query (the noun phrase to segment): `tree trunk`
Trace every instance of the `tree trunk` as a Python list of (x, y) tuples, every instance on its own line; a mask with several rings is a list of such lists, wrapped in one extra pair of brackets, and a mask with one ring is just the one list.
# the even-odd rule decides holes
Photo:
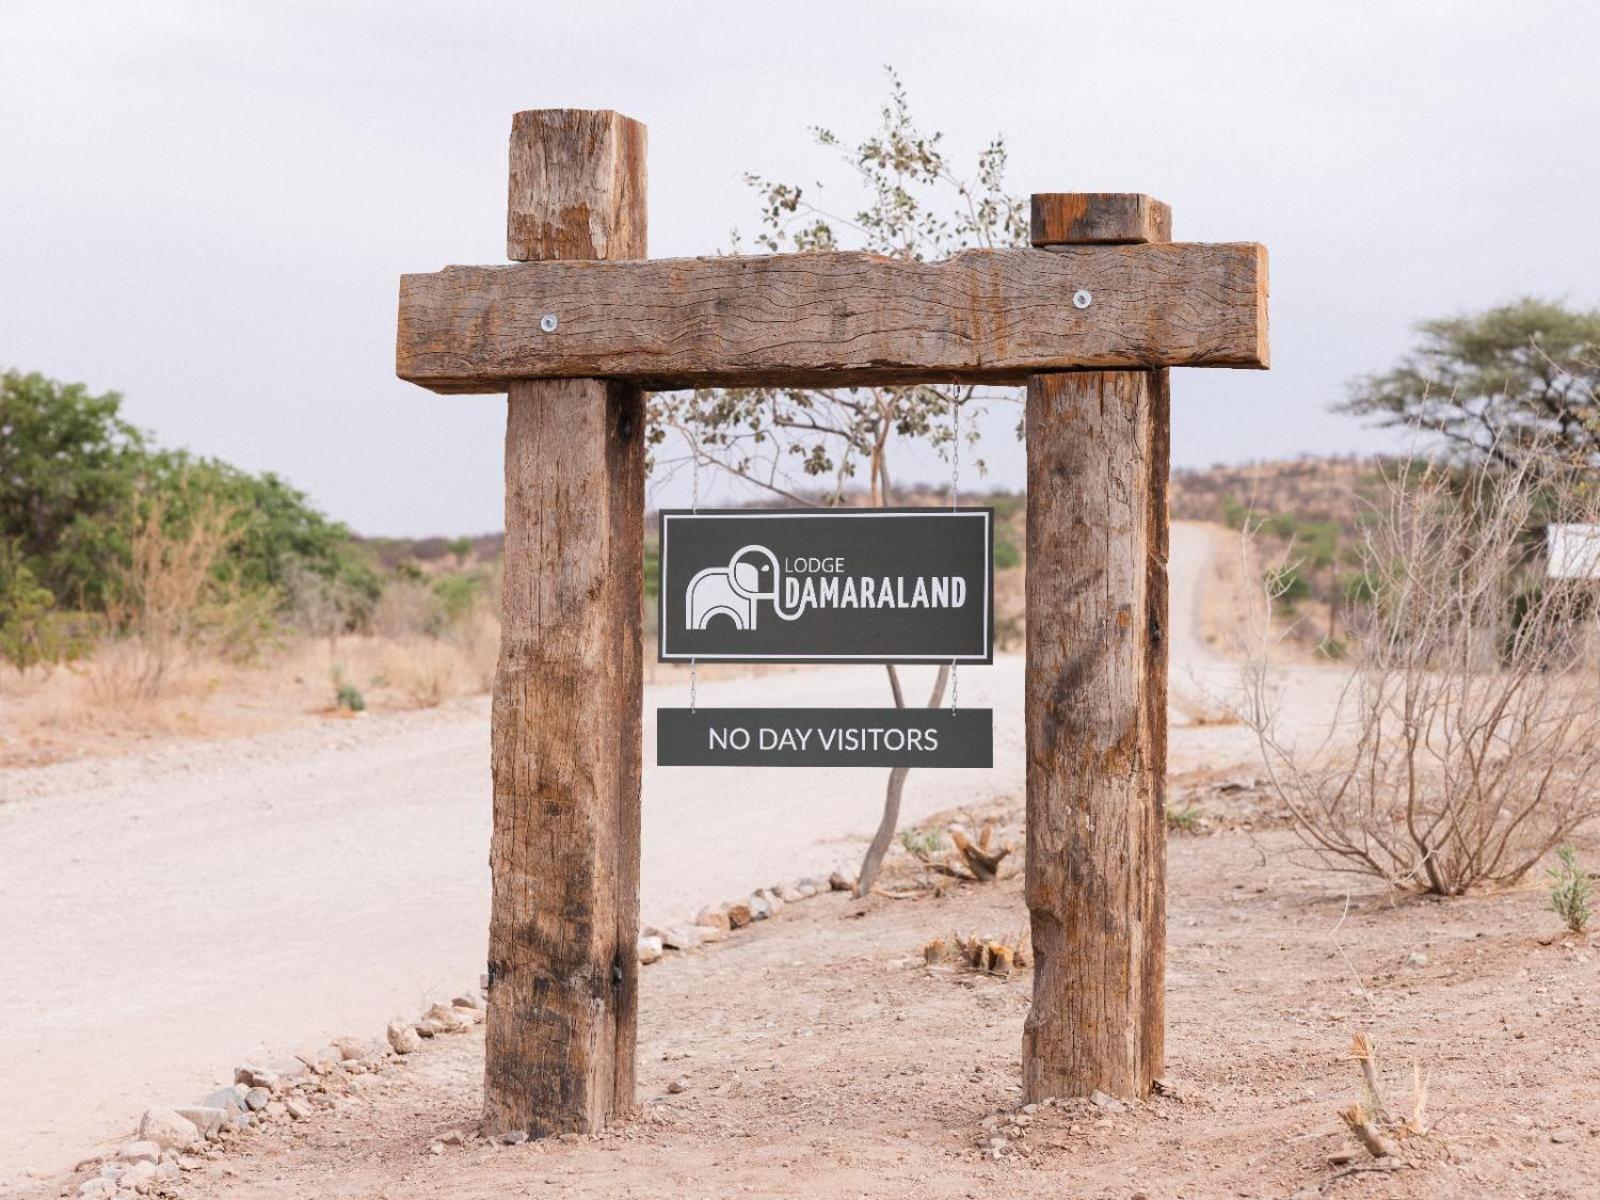
[[(880, 871), (882, 862), (892, 842), (898, 823), (901, 799), (910, 767), (894, 767), (890, 772), (880, 824), (863, 860), (854, 894), (860, 898), (869, 893)], [(927, 707), (936, 709), (941, 703), (951, 667), (947, 664), (940, 667)], [(897, 708), (905, 708), (903, 693), (895, 666), (889, 663), (887, 669)]]

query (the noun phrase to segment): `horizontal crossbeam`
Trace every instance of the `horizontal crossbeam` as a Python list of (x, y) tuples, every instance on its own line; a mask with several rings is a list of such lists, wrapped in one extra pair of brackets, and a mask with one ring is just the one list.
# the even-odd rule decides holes
[(615, 261), (551, 261), (496, 267), (459, 267), (401, 277), (396, 370), (400, 377), (441, 393), (503, 392), (514, 379), (600, 377), (626, 380), (652, 390), (723, 386), (823, 387), (955, 382), (1017, 384), (1033, 373), (1070, 369), (1196, 366), (1267, 367), (1267, 254), (1261, 245), (1181, 243), (967, 251), (940, 263), (911, 262), (858, 253)]

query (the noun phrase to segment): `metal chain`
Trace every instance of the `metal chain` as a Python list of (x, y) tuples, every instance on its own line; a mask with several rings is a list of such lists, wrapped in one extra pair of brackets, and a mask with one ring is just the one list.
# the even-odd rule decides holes
[[(953, 513), (957, 511), (960, 473), (960, 442), (961, 438), (960, 401), (952, 394), (953, 442), (952, 447), (951, 506)], [(959, 683), (957, 662), (953, 659), (951, 665), (950, 677), (951, 691), (951, 714), (957, 713)]]
[[(690, 442), (692, 467), (691, 478), (691, 514), (697, 516), (699, 499), (700, 453), (696, 435)], [(690, 689), (689, 706), (691, 714), (695, 712), (697, 699), (697, 659), (691, 655), (690, 666)], [(696, 419), (698, 416), (698, 406), (696, 402)]]

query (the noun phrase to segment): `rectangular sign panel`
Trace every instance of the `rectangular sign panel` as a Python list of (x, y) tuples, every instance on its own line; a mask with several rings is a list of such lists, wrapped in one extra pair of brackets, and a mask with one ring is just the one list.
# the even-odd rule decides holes
[(832, 709), (657, 709), (657, 766), (820, 767), (992, 767), (992, 709), (964, 709), (953, 713), (948, 708)]
[(992, 659), (993, 605), (992, 508), (914, 509), (740, 510), (665, 511), (661, 512), (659, 660), (989, 663)]

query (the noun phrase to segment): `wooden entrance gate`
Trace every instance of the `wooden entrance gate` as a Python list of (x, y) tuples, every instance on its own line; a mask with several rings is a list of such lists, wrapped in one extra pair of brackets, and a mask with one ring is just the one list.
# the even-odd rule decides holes
[(1146, 1094), (1163, 1058), (1169, 366), (1267, 367), (1267, 264), (1259, 244), (1172, 244), (1168, 207), (1141, 194), (1034, 194), (1031, 248), (970, 251), (933, 264), (846, 253), (652, 260), (646, 257), (645, 127), (612, 111), (542, 110), (515, 114), (509, 160), (508, 267), (453, 267), (400, 281), (397, 374), (439, 393), (508, 393), (503, 634), (493, 702), (493, 897), (489, 957), (485, 1132), (592, 1132), (634, 1106), (642, 736), (642, 585), (646, 390), (722, 386), (830, 386), (976, 382), (1027, 386), (1026, 896), (1035, 955), (1034, 996), (1022, 1046), (1024, 1097)]

